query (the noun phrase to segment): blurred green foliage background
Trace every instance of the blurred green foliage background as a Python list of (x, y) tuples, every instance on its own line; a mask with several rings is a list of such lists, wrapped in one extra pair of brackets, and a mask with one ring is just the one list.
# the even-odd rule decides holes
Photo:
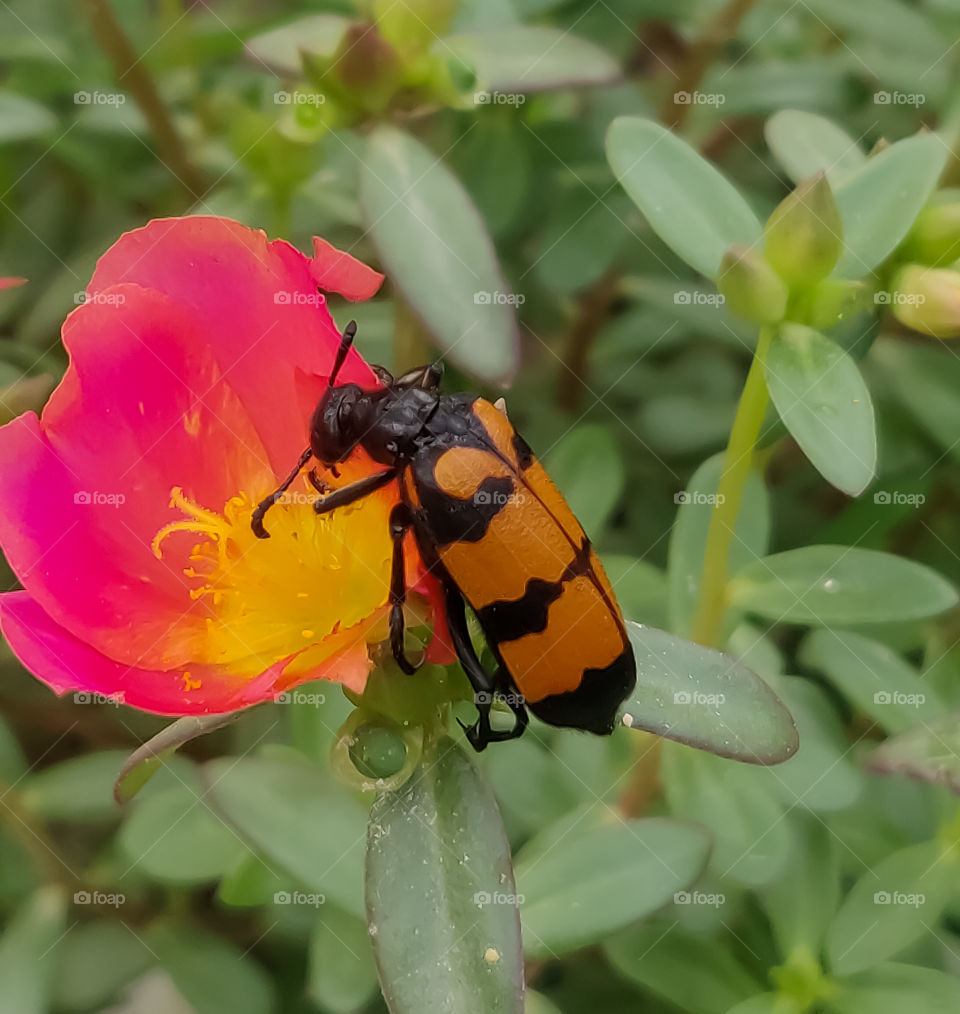
[[(807, 110), (833, 120), (864, 153), (929, 126), (955, 151), (960, 131), (960, 5), (954, 0), (453, 0), (404, 5), (341, 2), (14, 0), (0, 4), (0, 274), (27, 277), (27, 285), (0, 292), (0, 403), (6, 418), (41, 403), (66, 366), (58, 328), (83, 295), (96, 258), (122, 233), (158, 216), (224, 214), (307, 249), (315, 234), (386, 270), (389, 283), (371, 304), (332, 307), (341, 324), (356, 315), (364, 357), (399, 370), (449, 350), (448, 388), (506, 395), (510, 418), (544, 460), (604, 556), (628, 618), (682, 634), (684, 583), (703, 538), (695, 510), (678, 524), (679, 493), (716, 488), (700, 466), (725, 445), (756, 337), (658, 237), (616, 181), (603, 148), (609, 123), (621, 114), (659, 119), (719, 166), (763, 220), (793, 186), (764, 126), (781, 109)], [(917, 766), (925, 777), (958, 780), (960, 665), (956, 609), (935, 621), (778, 622), (777, 606), (748, 608), (725, 645), (775, 685), (796, 716), (802, 747), (784, 766), (758, 769), (620, 730), (609, 742), (538, 726), (525, 739), (490, 749), (480, 763), (493, 786), (516, 858), (519, 892), (554, 842), (559, 865), (530, 888), (553, 901), (527, 938), (531, 1014), (622, 1011), (760, 1014), (824, 1010), (878, 1014), (960, 1010), (960, 835), (949, 788), (865, 771), (862, 762), (886, 735), (934, 727)], [(123, 758), (165, 723), (120, 707), (52, 697), (3, 650), (0, 690), (0, 1011), (245, 1013), (384, 1011), (361, 905), (366, 804), (329, 774), (328, 752), (350, 707), (337, 688), (321, 687), (325, 701), (263, 706), (182, 752), (122, 811), (111, 790)], [(776, 423), (765, 436), (766, 486), (749, 489), (736, 549), (743, 561), (818, 543), (907, 555), (960, 584), (960, 361), (951, 345), (911, 335), (881, 308), (840, 332), (867, 376), (878, 415), (880, 455), (876, 482), (856, 501), (829, 487)], [(714, 843), (706, 870), (664, 904), (638, 838), (613, 842), (603, 861), (577, 835), (617, 820), (672, 814), (704, 825)], [(467, 256), (491, 238), (504, 282), (476, 300), (436, 232)], [(401, 219), (376, 185), (410, 172)], [(589, 886), (590, 918), (563, 894), (570, 883)], [(917, 696), (925, 701), (886, 709), (874, 692)], [(481, 219), (465, 222), (459, 179)], [(408, 932), (415, 935), (431, 913), (410, 911)], [(957, 157), (950, 157), (941, 185), (957, 184)], [(483, 325), (455, 347), (473, 316)]]

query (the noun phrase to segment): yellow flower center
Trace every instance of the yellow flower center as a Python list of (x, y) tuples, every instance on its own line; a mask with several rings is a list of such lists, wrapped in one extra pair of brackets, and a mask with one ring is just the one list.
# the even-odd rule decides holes
[[(194, 503), (177, 487), (172, 490), (170, 502), (187, 516), (162, 527), (152, 542), (153, 553), (172, 562), (184, 562), (183, 573), (195, 583), (189, 595), (206, 606), (204, 621), (198, 624), (195, 612), (171, 632), (176, 655), (211, 664), (228, 665), (239, 675), (254, 675), (282, 659), (309, 648), (284, 673), (291, 676), (305, 673), (338, 651), (358, 642), (384, 639), (390, 572), (391, 550), (388, 521), (392, 500), (385, 491), (330, 513), (318, 516), (312, 508), (317, 495), (305, 483), (297, 485), (268, 512), (265, 524), (271, 538), (259, 540), (250, 529), (251, 514), (265, 492), (233, 495), (219, 514)], [(204, 536), (188, 551), (185, 543), (163, 545), (169, 537), (181, 532)]]

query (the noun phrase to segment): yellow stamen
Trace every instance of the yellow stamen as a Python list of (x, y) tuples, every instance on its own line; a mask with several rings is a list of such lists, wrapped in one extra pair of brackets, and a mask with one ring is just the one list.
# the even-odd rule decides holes
[[(171, 504), (187, 516), (163, 526), (152, 541), (152, 550), (194, 584), (186, 592), (194, 604), (170, 633), (170, 655), (228, 666), (240, 676), (256, 674), (283, 658), (302, 652), (309, 641), (309, 664), (316, 665), (339, 649), (380, 634), (388, 597), (391, 551), (388, 520), (393, 499), (387, 491), (371, 495), (359, 503), (319, 516), (313, 510), (311, 496), (293, 496), (277, 503), (268, 513), (265, 525), (272, 538), (258, 540), (249, 526), (254, 507), (268, 491), (242, 492), (228, 500), (220, 514), (199, 505), (176, 486), (171, 492)], [(203, 538), (193, 545), (169, 538), (185, 531)], [(195, 683), (187, 672), (183, 675), (185, 690)]]

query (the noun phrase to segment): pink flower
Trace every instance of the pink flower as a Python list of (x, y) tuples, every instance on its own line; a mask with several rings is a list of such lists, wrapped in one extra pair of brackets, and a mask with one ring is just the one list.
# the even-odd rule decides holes
[[(354, 506), (316, 517), (304, 482), (270, 512), (271, 540), (256, 540), (249, 525), (252, 508), (289, 471), (308, 442), (308, 419), (326, 383), (340, 336), (318, 287), (359, 301), (375, 294), (383, 276), (317, 238), (313, 258), (225, 218), (160, 219), (121, 237), (100, 260), (83, 304), (69, 315), (61, 332), (71, 365), (39, 418), (29, 411), (0, 429), (0, 471), (4, 492), (0, 521), (0, 543), (24, 590), (0, 595), (0, 629), (23, 664), (60, 694), (72, 690), (115, 696), (136, 708), (173, 715), (226, 712), (265, 700), (304, 680), (326, 678), (360, 692), (371, 667), (368, 644), (385, 639), (390, 555), (387, 516), (398, 494), (392, 485)], [(408, 584), (427, 598), (410, 600), (433, 611), (437, 590), (411, 543), (408, 555)], [(372, 387), (378, 382), (359, 354), (352, 350), (338, 379)], [(341, 482), (369, 467), (359, 459), (349, 463)]]

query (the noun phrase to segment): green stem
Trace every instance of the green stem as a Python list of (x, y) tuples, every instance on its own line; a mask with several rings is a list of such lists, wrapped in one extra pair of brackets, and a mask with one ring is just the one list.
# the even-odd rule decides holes
[(142, 111), (158, 149), (158, 154), (191, 200), (198, 201), (208, 189), (202, 174), (192, 163), (185, 146), (175, 127), (168, 109), (160, 95), (153, 78), (141, 60), (133, 45), (116, 18), (108, 0), (87, 0), (86, 5), (93, 33), (98, 44), (113, 66), (119, 84), (129, 92)]
[(691, 639), (707, 646), (718, 646), (726, 605), (730, 549), (741, 504), (744, 486), (748, 476), (769, 400), (765, 377), (765, 359), (773, 334), (772, 327), (763, 327), (760, 332), (757, 348), (741, 396), (725, 455), (723, 468), (709, 525), (697, 608), (692, 622)]
[(742, 20), (754, 5), (757, 0), (728, 0), (714, 16), (698, 39), (691, 47), (677, 71), (663, 104), (660, 115), (660, 122), (676, 131), (680, 129), (692, 107), (690, 104), (677, 104), (673, 97), (679, 92), (695, 93), (709, 66), (723, 53), (724, 46), (735, 37)]

